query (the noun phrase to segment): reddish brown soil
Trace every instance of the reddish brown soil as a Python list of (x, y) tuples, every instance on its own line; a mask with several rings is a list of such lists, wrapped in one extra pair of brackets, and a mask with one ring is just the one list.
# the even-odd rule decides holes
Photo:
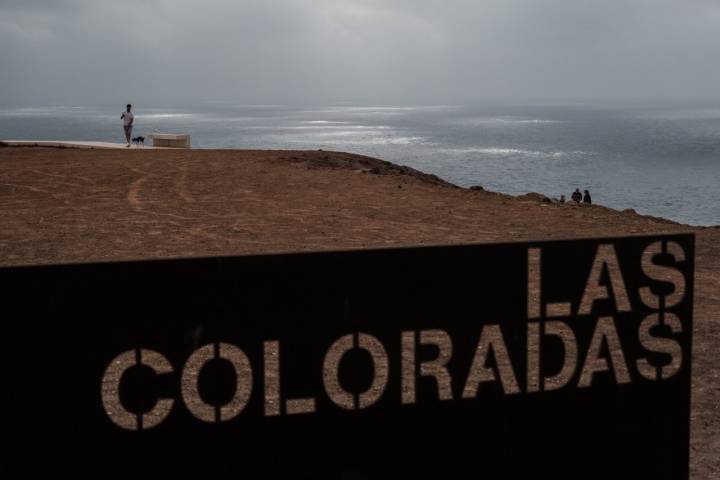
[(720, 228), (693, 228), (662, 220), (602, 208), (542, 203), (534, 195), (518, 198), (487, 192), (456, 188), (434, 177), (366, 157), (330, 152), (195, 150), (153, 151), (80, 150), (0, 147), (0, 265), (45, 263), (352, 248), (398, 245), (437, 244), (623, 235), (668, 232), (696, 232), (697, 240), (691, 464), (692, 479), (720, 479), (720, 238)]

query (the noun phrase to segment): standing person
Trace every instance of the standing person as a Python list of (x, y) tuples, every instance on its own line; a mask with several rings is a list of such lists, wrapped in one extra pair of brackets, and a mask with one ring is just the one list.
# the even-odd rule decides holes
[(126, 147), (131, 147), (132, 129), (134, 120), (134, 116), (132, 112), (131, 113), (132, 106), (131, 104), (127, 104), (125, 113), (124, 111), (120, 118), (123, 120), (123, 126), (126, 139), (127, 143)]
[(588, 190), (586, 189), (584, 192), (583, 203), (588, 204), (592, 204), (591, 196), (590, 195)]
[(580, 203), (582, 199), (582, 195), (578, 188), (576, 188), (576, 190), (572, 193), (571, 197), (572, 201), (576, 202), (578, 204)]

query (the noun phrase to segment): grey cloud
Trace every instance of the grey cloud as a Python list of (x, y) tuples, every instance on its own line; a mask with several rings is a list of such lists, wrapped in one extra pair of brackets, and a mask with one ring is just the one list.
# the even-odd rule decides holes
[(130, 100), (158, 103), (227, 99), (249, 103), (319, 103), (344, 101), (382, 103), (449, 103), (490, 99), (510, 99), (720, 97), (720, 53), (720, 4), (709, 0), (672, 1), (668, 0), (444, 0), (242, 0), (128, 0), (121, 2), (105, 0), (4, 0), (0, 5), (0, 103), (115, 103)]

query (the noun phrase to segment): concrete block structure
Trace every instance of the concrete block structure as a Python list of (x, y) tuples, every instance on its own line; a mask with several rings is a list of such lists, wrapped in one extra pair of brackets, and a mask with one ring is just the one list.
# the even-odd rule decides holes
[(153, 133), (148, 136), (153, 139), (153, 146), (158, 147), (183, 148), (191, 148), (191, 140), (189, 134), (169, 134)]

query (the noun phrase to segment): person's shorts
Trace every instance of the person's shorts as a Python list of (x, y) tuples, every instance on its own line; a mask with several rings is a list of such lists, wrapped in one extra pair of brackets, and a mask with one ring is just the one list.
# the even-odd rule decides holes
[(125, 133), (127, 136), (131, 136), (132, 132), (132, 125), (126, 125), (128, 126), (123, 126)]

